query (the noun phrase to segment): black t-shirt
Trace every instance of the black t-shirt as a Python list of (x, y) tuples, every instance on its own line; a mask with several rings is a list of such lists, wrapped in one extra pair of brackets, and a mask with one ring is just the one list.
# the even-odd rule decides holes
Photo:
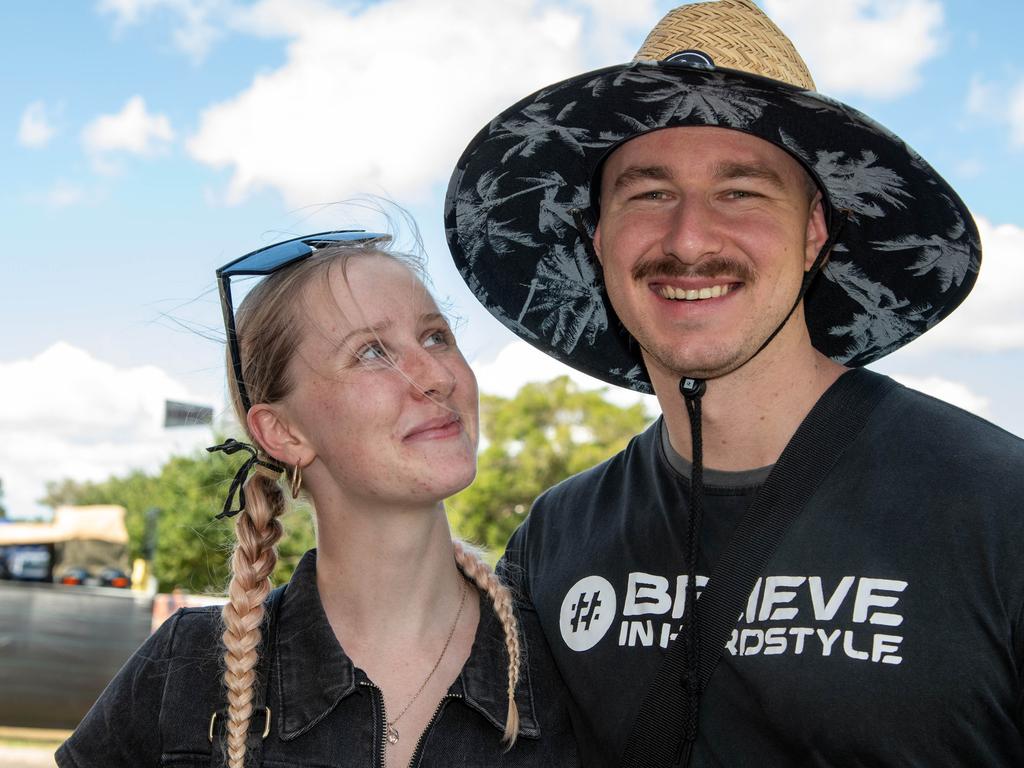
[[(866, 426), (793, 524), (756, 585), (702, 700), (693, 766), (867, 766), (882, 765), (1003, 766), (1024, 764), (1024, 715), (1024, 443), (981, 419), (899, 386), (877, 408)], [(536, 608), (560, 670), (578, 706), (576, 724), (586, 766), (616, 766), (642, 698), (681, 620), (685, 582), (688, 476), (667, 445), (660, 420), (611, 460), (565, 481), (543, 495), (510, 543), (502, 566)], [(764, 473), (707, 473), (698, 588), (756, 493)]]

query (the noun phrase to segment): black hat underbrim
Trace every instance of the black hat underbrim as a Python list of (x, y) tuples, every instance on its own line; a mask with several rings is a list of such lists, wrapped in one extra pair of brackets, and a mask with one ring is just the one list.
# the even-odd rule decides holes
[(602, 159), (618, 145), (644, 133), (675, 126), (714, 126), (742, 131), (775, 144), (799, 160), (825, 192), (831, 207), (847, 215), (841, 238), (805, 298), (805, 315), (814, 347), (844, 365), (863, 366), (908, 343), (949, 314), (972, 289), (980, 264), (980, 239), (969, 211), (949, 185), (902, 140), (858, 111), (815, 93), (738, 71), (636, 62), (586, 73), (538, 91), (504, 111), (480, 131), (462, 155), (450, 181), (445, 208), (446, 235), (457, 268), (478, 299), (504, 325), (543, 352), (601, 380), (643, 392), (652, 391), (639, 350), (617, 320), (605, 294), (600, 268), (588, 255), (574, 225), (573, 209), (587, 211), (591, 205), (591, 180)]

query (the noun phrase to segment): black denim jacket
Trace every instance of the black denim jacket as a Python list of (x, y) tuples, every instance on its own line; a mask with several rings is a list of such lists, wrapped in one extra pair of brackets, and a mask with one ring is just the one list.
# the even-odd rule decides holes
[[(178, 768), (219, 765), (221, 748), (212, 751), (209, 736), (211, 714), (225, 707), (219, 639), (221, 628), (218, 608), (180, 609), (137, 651), (110, 684), (56, 756), (59, 768), (139, 768), (145, 766), (174, 766)], [(302, 559), (278, 607), (275, 654), (271, 656), (267, 701), (271, 714), (269, 733), (262, 743), (264, 768), (383, 767), (384, 720), (381, 692), (342, 650), (324, 613), (316, 586), (315, 549)], [(418, 767), (553, 766), (572, 768), (579, 765), (575, 741), (570, 728), (566, 693), (532, 611), (519, 611), (525, 660), (516, 698), (520, 716), (519, 737), (507, 754), (501, 740), (506, 713), (506, 655), (502, 628), (488, 602), (481, 596), (480, 621), (470, 656), (424, 734), (410, 765)], [(256, 716), (249, 744), (260, 742), (265, 718)], [(222, 718), (216, 718), (215, 742), (222, 736)]]

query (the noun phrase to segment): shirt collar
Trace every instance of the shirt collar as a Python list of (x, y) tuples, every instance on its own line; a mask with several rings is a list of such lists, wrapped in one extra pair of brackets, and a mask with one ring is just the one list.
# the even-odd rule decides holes
[[(293, 574), (279, 608), (275, 664), (280, 710), (278, 725), (280, 739), (287, 741), (305, 733), (323, 719), (367, 677), (355, 667), (340, 645), (322, 607), (316, 582), (316, 549), (305, 554)], [(507, 659), (503, 629), (489, 602), (481, 595), (480, 618), (471, 654), (459, 676), (449, 689), (449, 694), (461, 696), (465, 704), (480, 712), (499, 732), (503, 732), (507, 709)], [(520, 633), (522, 664), (516, 698), (520, 719), (519, 736), (538, 739), (540, 731), (534, 706), (525, 637)]]

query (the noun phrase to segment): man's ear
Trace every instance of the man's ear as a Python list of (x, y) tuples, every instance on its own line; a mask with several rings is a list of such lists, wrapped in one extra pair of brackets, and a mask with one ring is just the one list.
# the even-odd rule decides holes
[(259, 445), (274, 459), (290, 465), (298, 464), (304, 466), (310, 463), (315, 457), (303, 435), (289, 419), (279, 406), (267, 404), (256, 404), (251, 407), (246, 417), (249, 430)]
[(592, 241), (594, 251), (599, 263), (603, 268), (603, 259), (601, 245), (601, 232), (600, 223), (599, 221), (595, 229)]
[(820, 189), (815, 195), (807, 224), (805, 252), (805, 271), (809, 270), (814, 263), (821, 249), (827, 241), (829, 236)]

